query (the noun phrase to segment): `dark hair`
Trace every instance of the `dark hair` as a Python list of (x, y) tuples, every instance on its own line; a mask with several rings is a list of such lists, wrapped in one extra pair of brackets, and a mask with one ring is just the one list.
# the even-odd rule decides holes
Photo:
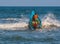
[(35, 15), (37, 14), (36, 12)]

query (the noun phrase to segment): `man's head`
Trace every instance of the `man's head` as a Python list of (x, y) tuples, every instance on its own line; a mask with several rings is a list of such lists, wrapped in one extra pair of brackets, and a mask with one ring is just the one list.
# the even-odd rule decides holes
[(34, 19), (38, 18), (38, 14), (36, 14), (32, 17), (34, 17)]
[(36, 20), (38, 18), (38, 14), (36, 14), (33, 16), (33, 20)]

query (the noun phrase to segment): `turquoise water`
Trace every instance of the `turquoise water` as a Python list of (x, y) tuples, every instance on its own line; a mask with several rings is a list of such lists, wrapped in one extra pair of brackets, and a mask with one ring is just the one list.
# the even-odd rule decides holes
[[(60, 44), (60, 7), (0, 7), (0, 44)], [(27, 24), (21, 25), (23, 23), (21, 22), (26, 23), (28, 24), (30, 15), (32, 10), (35, 10), (36, 12), (36, 14), (37, 12), (40, 17), (42, 21), (42, 22), (46, 22), (43, 20), (47, 20), (48, 22), (46, 23), (53, 23), (51, 24), (56, 26), (53, 27), (52, 25), (51, 28), (44, 28), (40, 30), (32, 31), (30, 31), (27, 27), (26, 30), (23, 30), (26, 28), (23, 28), (21, 27)]]

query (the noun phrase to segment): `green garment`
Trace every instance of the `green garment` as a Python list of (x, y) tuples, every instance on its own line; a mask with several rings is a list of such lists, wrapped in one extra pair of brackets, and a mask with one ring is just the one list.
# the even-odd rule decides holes
[(35, 20), (39, 25), (40, 21), (37, 19), (39, 18), (35, 19)]
[(32, 21), (32, 25), (35, 23), (39, 24), (41, 22), (37, 19), (39, 18), (35, 19), (35, 21)]

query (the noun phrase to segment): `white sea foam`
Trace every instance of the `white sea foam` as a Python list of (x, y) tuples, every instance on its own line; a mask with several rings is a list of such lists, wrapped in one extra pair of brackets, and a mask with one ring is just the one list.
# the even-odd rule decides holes
[[(1, 19), (4, 20), (18, 20), (18, 22), (14, 23), (10, 23), (6, 24), (8, 23), (2, 24), (0, 22), (0, 28), (3, 29), (9, 29), (16, 30), (18, 28), (24, 28), (28, 27), (28, 25), (29, 19), (25, 18), (20, 18), (22, 19), (18, 18), (9, 18), (5, 19)], [(52, 25), (54, 27), (60, 27), (60, 21), (59, 21), (55, 18), (54, 14), (50, 13), (49, 13), (43, 17), (42, 20), (42, 26), (43, 28), (47, 28), (51, 27), (52, 29)]]
[(16, 30), (18, 28), (26, 28), (28, 25), (28, 18), (26, 21), (26, 18), (20, 18), (22, 19), (16, 18), (8, 18), (6, 19), (0, 19), (3, 20), (18, 20), (18, 22), (14, 23), (5, 23), (1, 24), (0, 22), (0, 29), (9, 29)]
[(55, 14), (49, 13), (47, 15), (43, 17), (42, 22), (43, 27), (47, 27), (51, 26), (60, 27), (60, 21), (58, 21), (54, 15)]
[(13, 29), (19, 28), (23, 28), (27, 26), (27, 25), (29, 25), (24, 22), (20, 23), (22, 22), (17, 22), (19, 23), (15, 23), (5, 24), (0, 24), (0, 28), (5, 29), (12, 29), (15, 28)]

